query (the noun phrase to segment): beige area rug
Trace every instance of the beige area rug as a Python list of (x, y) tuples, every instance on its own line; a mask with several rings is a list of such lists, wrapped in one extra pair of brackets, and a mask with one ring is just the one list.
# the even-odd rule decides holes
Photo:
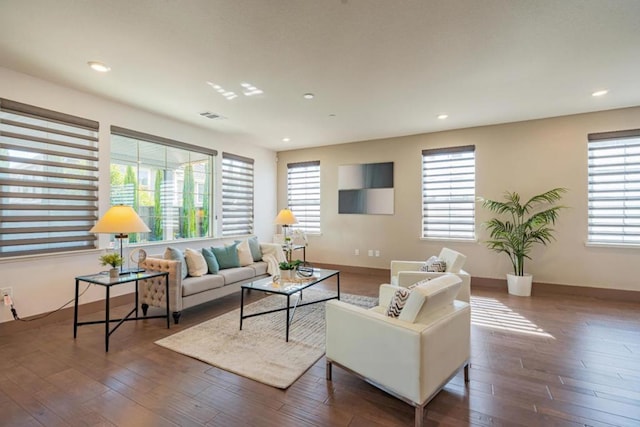
[[(285, 342), (285, 311), (250, 318), (243, 321), (243, 330), (239, 331), (240, 308), (160, 340), (156, 344), (242, 376), (282, 389), (286, 389), (309, 369), (325, 352), (325, 301), (317, 304), (297, 308), (290, 331), (289, 342)], [(286, 306), (286, 296), (273, 295), (245, 306), (245, 314), (249, 314)], [(365, 307), (372, 307), (378, 302), (375, 298), (352, 295), (341, 293), (341, 301)], [(304, 291), (304, 302), (327, 298), (336, 293), (312, 288)]]

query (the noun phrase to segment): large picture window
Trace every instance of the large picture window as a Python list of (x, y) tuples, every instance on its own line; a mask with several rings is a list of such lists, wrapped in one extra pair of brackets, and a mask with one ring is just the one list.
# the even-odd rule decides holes
[(588, 242), (596, 244), (607, 244), (640, 245), (640, 129), (632, 130), (592, 134), (588, 135)]
[(110, 166), (111, 198), (111, 205), (121, 204), (131, 206), (135, 209), (151, 231), (147, 233), (129, 233), (130, 243), (149, 241), (166, 241), (204, 237), (212, 237), (212, 189), (213, 161), (216, 151), (126, 129), (115, 127), (111, 127), (111, 162)]
[(222, 236), (228, 236), (253, 234), (254, 218), (254, 160), (252, 159), (228, 153), (222, 153)]
[(423, 150), (422, 155), (423, 168), (422, 193), (423, 204), (422, 219), (422, 238), (470, 240), (475, 239), (475, 146), (464, 146), (448, 148)]
[(320, 161), (308, 161), (310, 162), (291, 163), (287, 165), (287, 184), (288, 206), (295, 216), (298, 222), (294, 227), (303, 231), (306, 233), (317, 234), (321, 233), (320, 220)]
[(98, 122), (56, 112), (0, 98), (0, 257), (90, 249), (95, 247), (96, 236), (89, 232), (97, 219), (98, 161)]

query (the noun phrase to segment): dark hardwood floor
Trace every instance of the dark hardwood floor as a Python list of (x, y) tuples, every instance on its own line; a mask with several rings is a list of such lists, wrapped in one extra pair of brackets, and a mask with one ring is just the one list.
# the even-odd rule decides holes
[[(184, 312), (180, 324), (167, 331), (161, 319), (125, 323), (112, 337), (109, 354), (104, 352), (102, 326), (82, 326), (75, 341), (72, 337), (72, 320), (38, 323), (21, 331), (0, 323), (0, 425), (5, 426), (331, 426), (410, 426), (413, 422), (413, 409), (335, 366), (332, 382), (326, 382), (323, 358), (286, 391), (272, 388), (156, 346), (153, 341), (239, 307), (239, 293)], [(426, 425), (461, 426), (640, 426), (640, 303), (599, 300), (580, 296), (549, 295), (526, 298), (509, 296), (506, 292), (483, 288), (473, 288), (472, 354), (469, 385), (458, 374), (427, 406)], [(376, 296), (378, 284), (389, 280), (387, 274), (342, 273), (340, 278), (343, 292)], [(100, 318), (103, 312), (83, 314), (81, 320)], [(131, 306), (114, 307), (114, 315), (126, 312)]]

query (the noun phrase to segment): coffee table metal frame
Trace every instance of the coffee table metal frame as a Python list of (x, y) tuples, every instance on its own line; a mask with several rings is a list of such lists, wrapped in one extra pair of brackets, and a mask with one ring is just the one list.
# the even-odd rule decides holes
[[(315, 279), (308, 282), (296, 283), (292, 283), (288, 286), (282, 287), (273, 286), (273, 279), (269, 277), (257, 280), (241, 285), (240, 328), (242, 331), (243, 320), (249, 318), (282, 311), (286, 311), (286, 330), (285, 337), (287, 343), (289, 340), (289, 334), (290, 328), (296, 308), (335, 299), (340, 299), (340, 280), (339, 271), (335, 270), (319, 269), (315, 268), (313, 278)], [(257, 291), (274, 294), (285, 295), (287, 299), (286, 307), (245, 315), (244, 312), (244, 301), (245, 289), (247, 292), (252, 290)], [(332, 297), (301, 303), (302, 295), (303, 290), (315, 285), (332, 277), (336, 277), (337, 286), (337, 295)], [(292, 307), (291, 303), (291, 296), (299, 294)]]

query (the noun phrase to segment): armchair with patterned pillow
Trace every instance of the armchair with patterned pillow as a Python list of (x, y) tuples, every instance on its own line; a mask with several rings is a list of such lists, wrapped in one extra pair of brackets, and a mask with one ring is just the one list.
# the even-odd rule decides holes
[(470, 308), (468, 303), (455, 300), (462, 282), (459, 276), (447, 274), (408, 290), (394, 285), (380, 285), (379, 306), (368, 309), (333, 300), (326, 303), (326, 338), (327, 380), (332, 381), (332, 366), (336, 365), (362, 378), (373, 385), (415, 407), (415, 426), (423, 426), (425, 407), (454, 375), (464, 369), (464, 380), (468, 383), (468, 366), (470, 355)]
[[(468, 302), (470, 301), (470, 287), (471, 277), (468, 272), (462, 269), (466, 260), (466, 256), (461, 253), (448, 248), (442, 248), (440, 254), (436, 258), (435, 266), (440, 268), (444, 264), (443, 271), (426, 271), (429, 266), (428, 260), (422, 261), (391, 261), (391, 284), (400, 286), (407, 287), (423, 280), (428, 280), (443, 276), (448, 273), (452, 273), (460, 277), (462, 281), (459, 293), (455, 299)], [(438, 270), (437, 267), (432, 270)]]

